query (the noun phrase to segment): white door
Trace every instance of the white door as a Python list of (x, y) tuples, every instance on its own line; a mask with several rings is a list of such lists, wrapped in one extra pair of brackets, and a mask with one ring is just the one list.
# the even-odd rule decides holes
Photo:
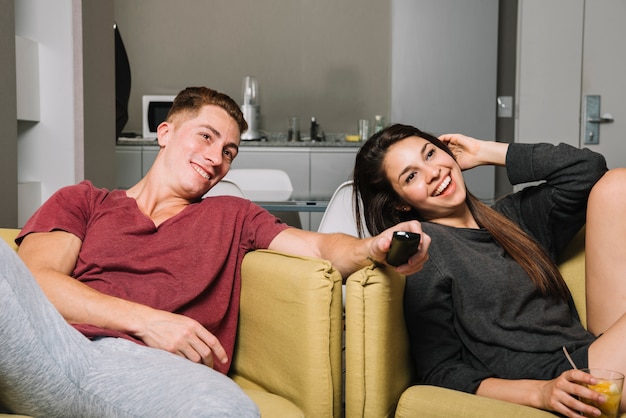
[[(626, 40), (626, 26), (623, 22), (626, 18), (626, 2), (622, 0), (589, 0), (585, 1), (582, 82), (582, 96), (581, 105), (583, 118), (581, 128), (581, 137), (582, 145), (603, 154), (606, 158), (609, 168), (626, 167), (626, 50), (624, 44)], [(613, 122), (599, 124), (597, 128), (599, 136), (597, 145), (585, 144), (588, 140), (589, 132), (585, 129), (586, 121), (584, 113), (587, 95), (599, 95), (601, 104), (600, 115), (607, 114), (612, 116)]]
[[(623, 44), (626, 39), (626, 26), (622, 24), (626, 16), (626, 1), (620, 0), (519, 0), (518, 41), (518, 85), (516, 99), (516, 142), (564, 142), (581, 147), (587, 147), (604, 155), (610, 168), (626, 166), (626, 49)], [(602, 123), (598, 125), (597, 144), (588, 144), (585, 106), (589, 95), (599, 96), (601, 105), (600, 116), (609, 113), (613, 119), (613, 123)]]

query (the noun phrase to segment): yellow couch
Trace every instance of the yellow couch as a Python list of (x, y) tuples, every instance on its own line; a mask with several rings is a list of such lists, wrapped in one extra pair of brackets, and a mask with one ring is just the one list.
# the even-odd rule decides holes
[[(230, 375), (258, 405), (264, 418), (279, 417), (338, 417), (342, 416), (341, 393), (341, 362), (342, 312), (341, 276), (327, 261), (303, 257), (290, 256), (269, 251), (254, 251), (245, 256), (242, 267), (242, 285), (238, 336)], [(20, 230), (0, 228), (0, 237), (16, 248), (13, 239)], [(17, 415), (0, 415), (13, 418)]]
[[(436, 418), (440, 417), (487, 418), (515, 417), (534, 418), (555, 418), (554, 414), (541, 410), (443, 388), (425, 385), (411, 386), (412, 368), (403, 313), (403, 296), (405, 277), (389, 270), (372, 267), (358, 271), (349, 277), (346, 284), (346, 304), (345, 309), (346, 333), (345, 410), (347, 418), (366, 417), (378, 418), (385, 417), (411, 417)], [(584, 252), (584, 229), (577, 236), (562, 257), (560, 269), (569, 287), (584, 326), (586, 322)]]

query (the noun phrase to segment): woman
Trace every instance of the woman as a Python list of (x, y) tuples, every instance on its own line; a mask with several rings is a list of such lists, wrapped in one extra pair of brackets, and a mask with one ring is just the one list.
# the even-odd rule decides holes
[[(558, 254), (586, 222), (585, 215), (589, 198), (588, 245), (592, 240), (597, 246), (591, 253), (597, 258), (586, 263), (594, 274), (602, 276), (604, 289), (615, 289), (617, 278), (604, 271), (616, 245), (611, 238), (601, 242), (597, 231), (610, 235), (624, 228), (622, 219), (614, 219), (610, 226), (603, 215), (607, 205), (616, 208), (626, 204), (613, 194), (611, 200), (605, 197), (626, 179), (626, 169), (607, 171), (604, 158), (599, 154), (565, 145), (535, 144), (508, 144), (479, 140), (461, 135), (444, 135), (438, 139), (411, 126), (392, 125), (369, 139), (358, 153), (354, 170), (355, 200), (361, 199), (366, 228), (373, 234), (399, 222), (414, 219), (421, 221), (423, 230), (431, 239), (429, 259), (421, 271), (408, 277), (405, 294), (405, 314), (418, 381), (553, 411), (572, 417), (578, 416), (578, 411), (597, 416), (600, 410), (582, 403), (577, 396), (603, 402), (605, 398), (582, 385), (596, 382), (590, 375), (571, 368), (561, 348), (566, 347), (579, 367), (602, 367), (626, 372), (626, 318), (620, 316), (626, 311), (626, 302), (611, 301), (610, 318), (599, 310), (593, 319), (594, 306), (604, 305), (609, 292), (591, 291), (589, 325), (599, 338), (582, 327), (567, 288), (554, 262)], [(490, 209), (466, 190), (462, 171), (480, 165), (505, 166), (511, 183), (542, 182), (501, 199)], [(594, 289), (594, 277), (588, 276), (589, 286)]]

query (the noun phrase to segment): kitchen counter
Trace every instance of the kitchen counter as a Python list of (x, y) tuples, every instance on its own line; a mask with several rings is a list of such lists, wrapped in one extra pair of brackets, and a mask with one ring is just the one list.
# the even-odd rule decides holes
[[(305, 148), (320, 148), (329, 147), (333, 148), (338, 147), (358, 148), (362, 145), (361, 141), (345, 141), (345, 134), (326, 134), (326, 141), (312, 141), (308, 140), (302, 141), (287, 141), (287, 135), (279, 133), (277, 134), (270, 134), (268, 138), (257, 140), (241, 141), (240, 147), (265, 147), (270, 148), (274, 147)], [(130, 138), (119, 138), (116, 145), (153, 146), (158, 146), (156, 139)]]

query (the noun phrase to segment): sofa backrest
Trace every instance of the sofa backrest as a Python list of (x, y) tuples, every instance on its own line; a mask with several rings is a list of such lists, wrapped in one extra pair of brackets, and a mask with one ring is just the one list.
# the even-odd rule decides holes
[(586, 327), (586, 303), (585, 280), (585, 228), (583, 227), (575, 237), (558, 260), (560, 271), (571, 293), (582, 324)]

